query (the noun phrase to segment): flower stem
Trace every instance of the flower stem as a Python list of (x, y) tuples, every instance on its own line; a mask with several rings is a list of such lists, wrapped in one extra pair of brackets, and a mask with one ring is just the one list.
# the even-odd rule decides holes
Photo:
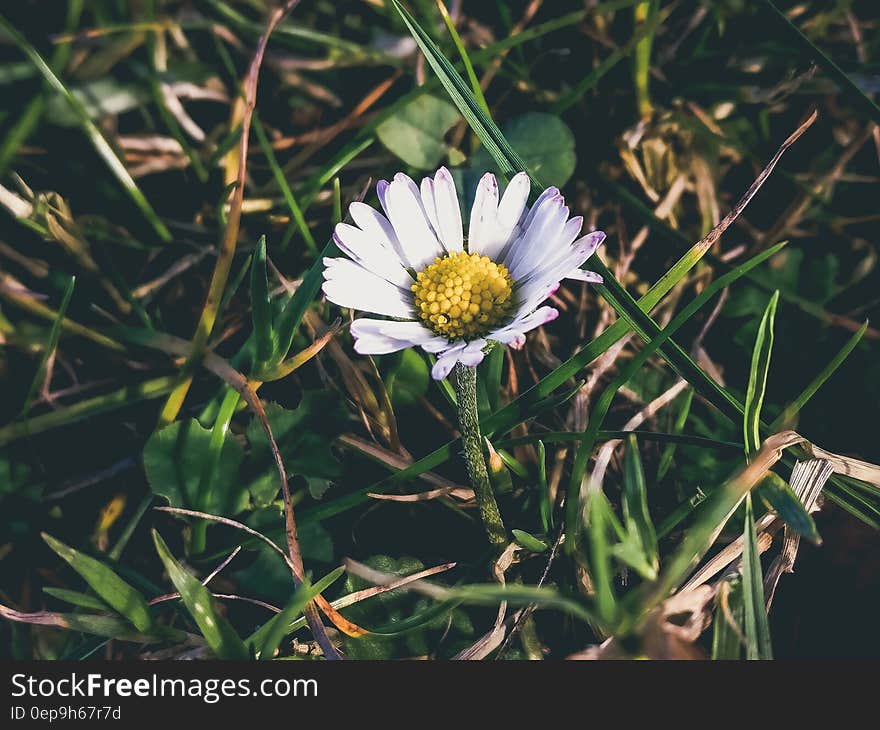
[(494, 549), (499, 553), (504, 550), (508, 542), (507, 535), (489, 478), (483, 452), (483, 441), (480, 430), (477, 402), (477, 373), (476, 368), (459, 364), (455, 368), (455, 387), (458, 404), (459, 420), (463, 445), (463, 451), (469, 477), (477, 499), (481, 517), (489, 540)]

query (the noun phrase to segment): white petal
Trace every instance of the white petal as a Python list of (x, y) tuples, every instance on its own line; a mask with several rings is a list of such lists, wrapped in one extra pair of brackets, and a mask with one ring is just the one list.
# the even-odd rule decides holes
[(386, 209), (391, 223), (400, 242), (403, 254), (409, 267), (417, 271), (422, 269), (436, 258), (444, 253), (428, 220), (421, 202), (421, 197), (418, 189), (410, 178), (399, 173), (389, 185), (385, 194)]
[(408, 346), (420, 346), (432, 352), (441, 350), (449, 346), (448, 341), (436, 335), (419, 321), (401, 321), (379, 320), (367, 318), (361, 318), (354, 321), (351, 326), (351, 334), (358, 339), (363, 338), (382, 337), (407, 343)]
[(463, 251), (463, 233), (461, 212), (454, 181), (452, 175), (445, 167), (441, 167), (436, 173), (433, 183), (433, 200), (436, 212), (436, 223), (435, 228), (443, 245), (448, 253)]
[(484, 255), (484, 249), (492, 245), (494, 229), (496, 225), (498, 201), (498, 185), (495, 176), (491, 173), (486, 173), (478, 183), (469, 221), (468, 246), (468, 252)]
[(495, 240), (488, 246), (484, 248), (484, 253), (495, 261), (503, 260), (507, 247), (517, 235), (520, 230), (519, 223), (523, 216), (530, 189), (530, 183), (527, 173), (521, 171), (513, 177), (506, 188), (499, 204), (497, 212)]
[(466, 365), (476, 366), (484, 359), (483, 349), (487, 343), (485, 339), (479, 339), (467, 343), (463, 342), (452, 346), (446, 351), (441, 353), (432, 369), (432, 377), (436, 380), (441, 380), (447, 377), (456, 363), (461, 362)]
[(604, 279), (600, 274), (592, 271), (580, 269), (575, 269), (564, 278), (577, 280), (589, 283), (603, 283)]
[(434, 182), (429, 176), (422, 179), (420, 187), (420, 197), (423, 208), (428, 219), (436, 234), (439, 230), (439, 226), (437, 218), (437, 211), (434, 199), (435, 192), (434, 189)]
[(489, 333), (488, 338), (518, 349), (525, 343), (525, 333), (556, 319), (559, 314), (558, 310), (544, 306), (532, 313), (516, 319), (508, 325), (498, 330)]
[(351, 260), (342, 258), (324, 258), (324, 283), (322, 288), (328, 299), (339, 306), (393, 317), (408, 318), (413, 316), (412, 301), (397, 287)]
[(398, 257), (373, 235), (358, 228), (345, 223), (340, 223), (335, 227), (333, 237), (336, 245), (352, 259), (379, 276), (399, 287), (408, 291), (413, 282), (411, 275), (405, 270)]
[(540, 208), (546, 200), (560, 195), (559, 188), (552, 186), (542, 192), (530, 209), (521, 224), (523, 230), (529, 226)]
[(582, 237), (558, 254), (538, 263), (530, 271), (524, 271), (518, 282), (523, 289), (527, 288), (530, 282), (537, 281), (545, 282), (558, 281), (569, 276), (570, 272), (577, 270), (597, 249), (605, 239), (605, 234), (600, 231), (595, 231)]
[(390, 221), (383, 215), (372, 207), (361, 202), (353, 202), (348, 209), (356, 225), (378, 241), (401, 261), (401, 265), (406, 265), (402, 255), (402, 249)]
[(564, 204), (563, 197), (559, 195), (546, 200), (520, 238), (511, 245), (506, 264), (514, 281), (518, 281), (540, 266), (542, 261), (556, 258), (560, 249), (559, 242), (567, 221), (569, 210)]

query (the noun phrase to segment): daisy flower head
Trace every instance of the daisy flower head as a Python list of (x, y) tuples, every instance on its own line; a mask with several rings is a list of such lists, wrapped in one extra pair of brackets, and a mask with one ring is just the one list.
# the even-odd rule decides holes
[(478, 366), (490, 341), (518, 348), (524, 344), (526, 333), (558, 317), (558, 310), (541, 304), (555, 292), (564, 278), (601, 283), (600, 275), (580, 268), (604, 240), (605, 234), (598, 230), (580, 237), (583, 219), (579, 216), (572, 217), (558, 188), (547, 188), (529, 209), (527, 202), (531, 186), (526, 172), (517, 173), (500, 196), (496, 176), (487, 172), (477, 186), (465, 240), (459, 202), (452, 174), (443, 167), (432, 177), (423, 178), (420, 186), (402, 172), (376, 186), (383, 213), (359, 201), (348, 208), (354, 224), (338, 223), (333, 240), (347, 258), (325, 258), (323, 293), (334, 304), (389, 318), (359, 318), (350, 327), (359, 354), (385, 354), (416, 346), (438, 357), (431, 374), (438, 380), (446, 377), (455, 365)]

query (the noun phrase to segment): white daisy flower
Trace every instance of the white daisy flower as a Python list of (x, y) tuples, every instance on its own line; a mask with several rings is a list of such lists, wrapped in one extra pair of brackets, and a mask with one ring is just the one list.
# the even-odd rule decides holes
[(564, 278), (601, 283), (600, 275), (579, 268), (606, 238), (600, 230), (580, 237), (583, 217), (569, 218), (569, 209), (557, 187), (547, 188), (530, 208), (526, 207), (531, 184), (525, 172), (514, 175), (500, 199), (496, 176), (487, 172), (479, 182), (469, 220), (467, 240), (463, 236), (462, 218), (453, 178), (447, 168), (440, 168), (433, 178), (425, 177), (419, 186), (408, 176), (399, 172), (391, 182), (380, 181), (376, 189), (385, 215), (361, 202), (352, 203), (349, 210), (355, 225), (339, 223), (334, 230), (334, 242), (350, 258), (325, 258), (323, 290), (330, 302), (392, 319), (359, 318), (351, 326), (358, 354), (385, 354), (416, 346), (438, 356), (432, 374), (435, 379), (444, 379), (456, 364), (478, 366), (490, 340), (517, 348), (524, 344), (526, 333), (558, 317), (558, 310), (541, 304), (554, 293)]

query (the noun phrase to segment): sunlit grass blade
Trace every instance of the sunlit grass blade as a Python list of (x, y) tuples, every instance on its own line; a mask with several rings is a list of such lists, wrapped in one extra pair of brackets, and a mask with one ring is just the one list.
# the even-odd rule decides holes
[(145, 598), (134, 588), (121, 578), (110, 568), (101, 562), (70, 547), (43, 532), (42, 537), (51, 549), (71, 566), (107, 604), (127, 619), (136, 629), (147, 634), (153, 626), (153, 620)]
[(153, 529), (153, 540), (158, 554), (172, 582), (179, 593), (181, 598), (211, 649), (219, 659), (246, 659), (250, 656), (247, 648), (226, 618), (218, 612), (214, 599), (209, 590), (193, 576), (184, 569), (172, 555), (161, 536)]
[(428, 34), (398, 0), (390, 0), (422, 51), (427, 61), (439, 78), (441, 83), (466, 120), (498, 165), (502, 174), (509, 176), (527, 168), (526, 164), (510, 146), (492, 119), (488, 116), (455, 68), (445, 57)]
[(489, 107), (482, 90), (479, 79), (477, 77), (466, 48), (455, 26), (454, 22), (447, 9), (443, 0), (437, 0), (437, 6), (461, 59), (473, 93), (475, 97), (488, 116), (490, 114)]
[(763, 581), (752, 508), (751, 496), (747, 494), (744, 536), (744, 547), (742, 561), (744, 617), (744, 628), (746, 639), (746, 659), (773, 659), (768, 620), (764, 602)]
[[(617, 605), (613, 582), (612, 549), (611, 534), (616, 518), (603, 492), (594, 492), (587, 505), (588, 521), (589, 564), (598, 614), (604, 626), (612, 628), (617, 616)], [(617, 533), (623, 532), (618, 524)]]
[(753, 349), (749, 380), (745, 398), (743, 423), (745, 448), (748, 455), (757, 451), (760, 445), (760, 420), (765, 394), (774, 339), (774, 320), (779, 297), (778, 291), (773, 294), (762, 316)]

